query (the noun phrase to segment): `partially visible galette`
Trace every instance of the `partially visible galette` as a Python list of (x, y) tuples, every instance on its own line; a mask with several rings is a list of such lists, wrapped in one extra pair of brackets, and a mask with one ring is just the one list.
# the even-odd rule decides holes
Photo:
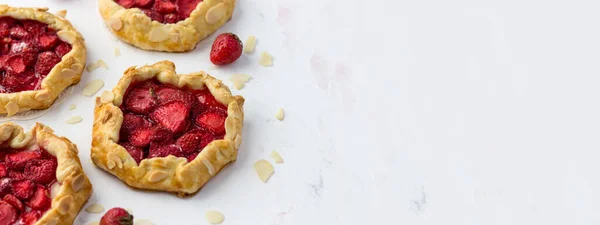
[(235, 0), (98, 0), (100, 13), (110, 29), (117, 37), (126, 42), (142, 49), (149, 50), (171, 52), (182, 52), (194, 49), (198, 42), (214, 32), (231, 18), (235, 5)]
[(0, 113), (12, 115), (18, 112), (33, 109), (43, 109), (48, 108), (65, 88), (79, 82), (86, 60), (86, 51), (83, 39), (68, 21), (63, 18), (46, 12), (47, 8), (18, 8), (0, 5)]
[(220, 81), (203, 72), (185, 75), (176, 75), (174, 63), (168, 61), (164, 61), (151, 65), (138, 68), (130, 67), (112, 91), (103, 93), (101, 97), (97, 98), (94, 117), (91, 157), (96, 165), (118, 177), (129, 185), (137, 188), (175, 192), (181, 196), (195, 193), (212, 177), (216, 175), (227, 163), (235, 161), (242, 138), (243, 108), (244, 99), (240, 96), (233, 96), (228, 88)]
[(67, 139), (53, 134), (53, 130), (48, 127), (38, 123), (30, 132), (25, 133), (21, 127), (13, 123), (5, 123), (0, 125), (0, 224), (15, 225), (70, 225), (92, 193), (92, 186), (81, 166), (76, 146)]

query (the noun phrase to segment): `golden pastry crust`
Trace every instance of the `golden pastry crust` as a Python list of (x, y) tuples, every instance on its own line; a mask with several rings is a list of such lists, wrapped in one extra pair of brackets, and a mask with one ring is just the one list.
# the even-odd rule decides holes
[(99, 9), (100, 13), (110, 30), (119, 38), (124, 41), (141, 49), (168, 52), (183, 52), (193, 50), (198, 42), (214, 32), (224, 24), (230, 20), (235, 6), (236, 0), (205, 0), (199, 3), (194, 11), (186, 19), (173, 24), (165, 24), (155, 21), (153, 21), (138, 8), (133, 8), (127, 9), (118, 4), (113, 0), (98, 0)]
[(0, 5), (0, 17), (7, 16), (23, 20), (27, 19), (34, 20), (47, 24), (51, 28), (57, 31), (59, 38), (63, 41), (71, 44), (72, 48), (70, 52), (63, 56), (60, 62), (56, 64), (46, 77), (42, 81), (40, 90), (25, 91), (12, 93), (4, 93), (0, 94), (0, 113), (11, 115), (17, 112), (27, 111), (31, 109), (45, 109), (50, 107), (63, 90), (70, 86), (79, 82), (86, 63), (86, 50), (83, 37), (75, 29), (70, 22), (63, 18), (47, 12), (47, 8), (22, 8), (10, 7), (6, 5)]
[[(181, 196), (185, 196), (197, 192), (210, 178), (214, 176), (227, 164), (236, 160), (237, 152), (242, 140), (243, 110), (244, 97), (232, 95), (229, 88), (220, 81), (203, 72), (184, 75), (178, 75), (175, 71), (175, 65), (169, 61), (162, 61), (155, 64), (138, 68), (134, 67), (128, 68), (113, 90), (114, 99), (105, 99), (97, 98), (94, 112), (93, 135), (91, 157), (96, 165), (114, 175), (129, 185), (136, 188), (174, 192)], [(194, 160), (188, 163), (186, 158), (173, 156), (150, 158), (143, 159), (139, 164), (132, 158), (125, 148), (118, 144), (120, 130), (123, 119), (123, 114), (119, 107), (123, 101), (123, 95), (132, 82), (149, 80), (155, 78), (161, 83), (168, 84), (181, 88), (185, 87), (195, 90), (208, 88), (217, 101), (228, 106), (225, 124), (226, 133), (223, 139), (213, 141), (204, 148)]]
[(51, 208), (42, 215), (42, 216), (34, 225), (47, 225), (51, 224), (60, 225), (71, 225), (81, 209), (87, 201), (91, 194), (92, 190), (92, 185), (82, 168), (78, 155), (77, 147), (66, 138), (56, 136), (51, 128), (39, 123), (29, 132), (25, 133), (21, 127), (11, 122), (0, 124), (0, 146), (5, 146), (16, 149), (41, 147), (49, 153), (57, 158), (58, 164), (56, 171), (57, 182), (61, 185), (58, 191), (52, 199)]

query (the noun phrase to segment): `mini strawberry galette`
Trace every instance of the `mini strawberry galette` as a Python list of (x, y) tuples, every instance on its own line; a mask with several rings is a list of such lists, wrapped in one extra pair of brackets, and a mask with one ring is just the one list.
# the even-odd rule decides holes
[(44, 109), (49, 107), (64, 89), (80, 80), (86, 60), (86, 52), (83, 39), (67, 20), (46, 12), (47, 9), (31, 8), (15, 8), (0, 4), (0, 113), (12, 115), (17, 112), (32, 109)]
[(164, 61), (140, 68), (132, 67), (127, 70), (112, 92), (107, 92), (96, 100), (91, 157), (97, 166), (115, 175), (131, 186), (139, 188), (175, 192), (182, 196), (194, 193), (227, 164), (235, 160), (242, 139), (241, 134), (243, 119), (243, 108), (244, 99), (240, 96), (232, 96), (230, 90), (218, 80), (202, 72), (194, 74), (182, 75), (176, 74), (174, 64), (169, 61)]
[(99, 10), (110, 30), (122, 40), (142, 49), (149, 50), (172, 52), (182, 52), (194, 49), (198, 42), (214, 32), (231, 18), (235, 4), (235, 0), (112, 0), (99, 0)]
[(83, 170), (77, 155), (78, 151), (75, 145), (65, 138), (56, 136), (50, 128), (38, 123), (31, 132), (25, 133), (21, 127), (13, 123), (5, 123), (0, 125), (0, 225), (46, 225), (71, 224), (91, 194), (92, 190), (91, 184)]

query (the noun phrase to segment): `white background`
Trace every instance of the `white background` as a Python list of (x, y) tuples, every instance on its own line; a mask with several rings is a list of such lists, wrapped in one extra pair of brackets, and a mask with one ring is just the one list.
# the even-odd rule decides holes
[[(93, 79), (104, 79), (107, 89), (112, 88), (127, 67), (167, 59), (175, 62), (180, 74), (210, 68), (208, 53), (215, 34), (199, 44), (196, 50), (183, 55), (140, 51), (115, 39), (104, 26), (93, 0), (1, 0), (13, 5), (48, 6), (52, 12), (67, 8), (67, 17), (85, 37), (89, 63), (103, 58), (111, 70), (100, 69), (84, 74), (73, 95), (38, 120), (54, 128), (57, 134), (66, 136), (78, 145), (85, 170), (92, 180), (95, 190), (89, 202), (102, 204), (107, 208), (117, 206), (132, 208), (135, 217), (148, 219), (159, 225), (207, 224), (203, 217), (206, 210), (213, 209), (225, 213), (225, 224), (287, 225), (296, 224), (458, 224), (600, 224), (600, 218), (600, 142), (599, 72), (600, 44), (598, 2), (589, 0), (555, 1), (514, 0), (494, 1), (458, 0), (385, 1), (329, 0), (238, 0), (233, 19), (218, 32), (236, 32), (244, 41), (249, 34), (258, 37), (257, 53), (245, 55), (233, 65), (208, 72), (225, 81), (233, 73), (249, 73), (253, 78), (243, 90), (233, 92), (246, 97), (244, 139), (237, 161), (226, 168), (193, 197), (182, 200), (170, 194), (132, 190), (88, 161), (94, 98), (81, 96), (82, 85)], [(276, 171), (267, 184), (263, 184), (252, 169), (253, 161), (267, 157), (274, 148), (285, 158), (285, 164), (274, 164)], [(272, 68), (258, 66), (258, 52), (267, 51), (276, 57)], [(99, 220), (101, 215), (81, 212), (76, 225)], [(282, 122), (273, 119), (278, 106), (286, 109), (286, 119)], [(77, 115), (85, 118), (81, 124), (68, 125), (63, 121)], [(113, 57), (114, 46), (122, 51), (121, 57)], [(25, 121), (18, 123), (30, 128), (35, 121)], [(69, 104), (77, 104), (77, 110), (68, 111)]]

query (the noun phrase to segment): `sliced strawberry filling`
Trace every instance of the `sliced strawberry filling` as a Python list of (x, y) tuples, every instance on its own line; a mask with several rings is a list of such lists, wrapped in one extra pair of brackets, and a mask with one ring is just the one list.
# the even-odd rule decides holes
[(145, 158), (164, 157), (171, 155), (178, 157), (185, 157), (189, 161), (193, 160), (204, 147), (214, 140), (223, 139), (225, 132), (224, 122), (227, 116), (227, 107), (217, 101), (208, 89), (199, 90), (184, 90), (170, 85), (160, 84), (156, 81), (146, 81), (130, 85), (125, 94), (123, 103), (120, 108), (123, 112), (123, 121), (121, 126), (119, 142), (138, 163)]
[(56, 181), (57, 158), (42, 149), (32, 150), (4, 149), (0, 149), (0, 154), (4, 156), (0, 160), (0, 224), (34, 224), (51, 206), (51, 199), (50, 188)]
[(29, 20), (18, 20), (11, 17), (0, 17), (0, 93), (9, 93), (39, 89), (42, 81), (48, 74), (56, 64), (60, 62), (62, 57), (71, 50), (71, 45), (60, 40), (54, 30), (48, 27), (48, 25), (37, 21)]
[(126, 8), (138, 8), (153, 20), (162, 23), (176, 23), (189, 17), (192, 12), (196, 7), (202, 0), (115, 0), (116, 3)]

